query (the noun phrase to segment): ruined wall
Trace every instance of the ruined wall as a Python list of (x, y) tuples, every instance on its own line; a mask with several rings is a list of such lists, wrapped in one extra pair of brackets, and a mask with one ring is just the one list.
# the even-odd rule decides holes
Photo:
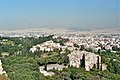
[[(87, 70), (85, 71), (88, 71), (94, 67), (95, 67), (99, 69), (100, 69), (101, 63), (101, 57), (98, 55), (94, 53), (83, 51), (75, 51), (77, 52), (73, 52), (67, 56), (69, 56), (69, 58), (70, 64), (69, 62), (70, 66), (71, 66), (79, 68), (79, 67), (83, 67)], [(83, 60), (83, 58), (84, 58), (84, 59)], [(84, 60), (85, 60), (85, 61), (84, 62)]]

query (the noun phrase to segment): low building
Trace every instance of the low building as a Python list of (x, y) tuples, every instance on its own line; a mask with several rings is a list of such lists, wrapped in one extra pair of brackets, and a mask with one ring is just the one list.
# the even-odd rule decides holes
[(30, 47), (30, 51), (33, 53), (38, 50), (43, 51), (48, 51), (46, 52), (54, 51), (54, 49), (59, 49), (63, 47), (59, 44), (61, 43), (55, 43), (51, 40), (49, 41), (47, 41), (41, 44), (37, 44), (37, 45), (32, 47), (31, 49)]
[(47, 70), (48, 71), (44, 70), (44, 66), (40, 66), (39, 69), (41, 73), (45, 76), (51, 76), (55, 74), (54, 72), (48, 70), (56, 69), (54, 70), (59, 70), (60, 71), (64, 69), (62, 68), (67, 68), (67, 66), (56, 64), (50, 64), (48, 65), (47, 66)]

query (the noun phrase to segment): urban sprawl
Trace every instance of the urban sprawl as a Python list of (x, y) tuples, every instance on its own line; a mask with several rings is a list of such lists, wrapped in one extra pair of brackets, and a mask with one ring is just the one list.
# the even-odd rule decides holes
[[(38, 39), (41, 37), (47, 37), (51, 36), (51, 38), (41, 43), (36, 43), (38, 44), (32, 45), (29, 49), (29, 53), (33, 54), (37, 54), (39, 52), (47, 53), (39, 55), (46, 60), (50, 58), (49, 57), (57, 55), (59, 55), (54, 52), (58, 51), (60, 56), (61, 55), (63, 54), (64, 55), (67, 51), (70, 52), (66, 54), (66, 58), (67, 57), (65, 60), (68, 58), (68, 62), (64, 63), (60, 62), (60, 64), (58, 63), (52, 63), (52, 62), (46, 65), (38, 61), (39, 69), (40, 73), (41, 73), (45, 76), (51, 76), (55, 75), (55, 72), (51, 70), (53, 69), (57, 69), (55, 70), (61, 71), (65, 68), (73, 67), (78, 68), (82, 67), (83, 69), (84, 67), (85, 71), (89, 71), (94, 68), (98, 69), (99, 70), (104, 71), (108, 70), (109, 65), (107, 65), (107, 62), (104, 62), (102, 53), (109, 52), (113, 54), (117, 54), (117, 51), (120, 51), (120, 33), (101, 33), (103, 32), (95, 33), (97, 34), (87, 31), (89, 32), (81, 33), (71, 32), (57, 33), (51, 32), (53, 33), (34, 32), (24, 32), (26, 33), (12, 32), (6, 33), (4, 32), (0, 32), (0, 36), (3, 37), (12, 38), (16, 37), (21, 38), (23, 39), (27, 37), (29, 38), (33, 37), (32, 38)], [(5, 74), (7, 77), (7, 73), (3, 70), (1, 60), (0, 63), (0, 74)], [(7, 44), (5, 43), (9, 40), (7, 39), (2, 39), (0, 42), (0, 44)], [(3, 57), (7, 55), (8, 56), (11, 54), (7, 52), (1, 52), (1, 54)], [(22, 52), (20, 51), (16, 51), (15, 54), (22, 54)], [(117, 61), (117, 59), (116, 58), (112, 58), (112, 61)], [(53, 51), (53, 55), (52, 53)]]

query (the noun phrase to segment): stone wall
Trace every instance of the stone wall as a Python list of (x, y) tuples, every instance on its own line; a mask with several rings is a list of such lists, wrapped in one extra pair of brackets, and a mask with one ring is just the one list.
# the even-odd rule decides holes
[[(101, 57), (98, 55), (94, 53), (83, 51), (76, 51), (72, 52), (72, 53), (68, 55), (70, 63), (69, 64), (70, 66), (77, 67), (78, 68), (82, 66), (83, 67), (84, 65), (85, 70), (88, 71), (94, 67), (98, 68), (99, 69), (100, 69), (101, 63)], [(84, 56), (84, 61), (83, 58), (83, 54)], [(104, 69), (105, 69), (105, 68), (104, 67)]]

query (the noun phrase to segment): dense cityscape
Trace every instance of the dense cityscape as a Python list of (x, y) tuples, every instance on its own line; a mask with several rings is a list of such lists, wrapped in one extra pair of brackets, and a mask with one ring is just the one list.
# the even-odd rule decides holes
[(0, 80), (120, 80), (120, 0), (0, 0)]
[(48, 80), (46, 79), (53, 80), (119, 80), (120, 78), (120, 49), (120, 34), (119, 32), (115, 33), (108, 32), (93, 34), (95, 32), (88, 31), (77, 33), (80, 31), (76, 32), (68, 30), (70, 31), (68, 31), (64, 33), (59, 32), (57, 33), (53, 32), (48, 33), (38, 32), (25, 32), (24, 34), (20, 32), (14, 32), (6, 33), (1, 32), (0, 43), (0, 57), (1, 61), (0, 66), (0, 80)]

